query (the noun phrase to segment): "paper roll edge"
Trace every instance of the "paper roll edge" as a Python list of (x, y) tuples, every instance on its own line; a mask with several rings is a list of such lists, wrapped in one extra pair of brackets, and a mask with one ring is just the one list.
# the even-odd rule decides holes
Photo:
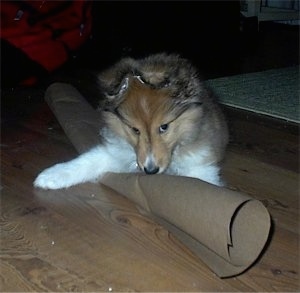
[(252, 265), (262, 253), (269, 238), (271, 227), (271, 217), (267, 209), (262, 202), (256, 199), (249, 199), (240, 205), (233, 216), (230, 225), (231, 244), (228, 245), (228, 250), (230, 261), (233, 265), (242, 266), (246, 266), (248, 267)]

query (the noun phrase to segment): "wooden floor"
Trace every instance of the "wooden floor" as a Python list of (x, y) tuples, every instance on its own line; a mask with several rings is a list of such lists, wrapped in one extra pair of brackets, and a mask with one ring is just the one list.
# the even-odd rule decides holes
[(246, 193), (262, 201), (268, 209), (272, 217), (272, 233), (267, 247), (257, 262), (248, 270), (239, 276), (221, 280), (209, 270), (207, 266), (165, 229), (154, 221), (140, 214), (136, 206), (121, 196), (107, 190), (103, 193), (97, 184), (85, 184), (63, 191), (43, 193), (33, 188), (32, 183), (38, 172), (54, 163), (74, 157), (76, 153), (65, 136), (52, 114), (44, 102), (37, 102), (29, 114), (17, 119), (6, 120), (2, 128), (1, 155), (2, 180), (1, 185), (1, 262), (0, 285), (1, 291), (51, 291), (55, 292), (68, 291), (165, 291), (182, 292), (201, 291), (299, 291), (299, 185), (298, 162), (299, 139), (297, 126), (230, 109), (224, 109), (230, 126), (231, 138), (224, 167), (224, 174), (229, 186)]

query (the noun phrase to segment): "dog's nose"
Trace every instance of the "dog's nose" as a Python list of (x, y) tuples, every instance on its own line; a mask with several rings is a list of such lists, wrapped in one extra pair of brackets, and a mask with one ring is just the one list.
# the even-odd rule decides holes
[(159, 172), (159, 167), (153, 166), (154, 167), (150, 166), (152, 167), (144, 167), (144, 172), (147, 174), (155, 174)]

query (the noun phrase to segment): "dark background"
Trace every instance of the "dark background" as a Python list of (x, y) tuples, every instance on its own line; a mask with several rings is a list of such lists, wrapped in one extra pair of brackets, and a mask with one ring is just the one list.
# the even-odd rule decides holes
[[(257, 71), (272, 67), (277, 67), (299, 63), (299, 26), (280, 25), (268, 22), (261, 23), (259, 31), (256, 18), (245, 19), (240, 13), (240, 5), (238, 0), (234, 1), (92, 1), (93, 24), (91, 37), (77, 52), (71, 52), (69, 61), (51, 75), (74, 74), (74, 70), (102, 70), (124, 56), (142, 57), (152, 53), (161, 52), (178, 53), (189, 59), (197, 66), (205, 78), (210, 78), (252, 71)], [(32, 73), (36, 72), (40, 77), (48, 77), (38, 65), (27, 61), (25, 56), (17, 55), (14, 49), (5, 43), (1, 48), (2, 76), (1, 76), (3, 88), (13, 86), (29, 72)]]
[(93, 9), (93, 39), (90, 44), (90, 48), (93, 53), (96, 65), (108, 64), (121, 56), (130, 55), (136, 57), (141, 57), (152, 53), (164, 51), (178, 53), (190, 59), (200, 67), (210, 71), (210, 66), (220, 69), (225, 66), (229, 59), (223, 59), (224, 54), (236, 55), (239, 51), (239, 30), (240, 18), (238, 1), (223, 1), (219, 2), (213, 1), (144, 1), (128, 2), (95, 2)]
[[(17, 55), (13, 48), (2, 44), (1, 53), (2, 109), (16, 111), (15, 106), (22, 98), (29, 107), (32, 100), (43, 100), (43, 91), (53, 81), (71, 82), (91, 101), (97, 99), (97, 87), (95, 81), (95, 74), (125, 56), (143, 57), (151, 53), (163, 52), (177, 53), (191, 60), (198, 68), (204, 79), (213, 78), (299, 64), (299, 26), (292, 26), (270, 22), (260, 23), (259, 31), (256, 18), (245, 19), (240, 13), (239, 1), (93, 1), (92, 7), (93, 23), (91, 36), (85, 44), (75, 52), (71, 52), (69, 60), (61, 67), (54, 72), (48, 74), (36, 64), (30, 63), (25, 56)], [(19, 95), (17, 83), (25, 76), (33, 73), (37, 74), (40, 79), (30, 90), (22, 88)], [(20, 106), (22, 112), (25, 106)]]
[(192, 61), (198, 68), (204, 78), (211, 78), (248, 72), (258, 71), (271, 68), (288, 66), (299, 63), (299, 26), (292, 26), (270, 22), (261, 22), (258, 30), (258, 23), (256, 18), (246, 18), (241, 15), (239, 0), (233, 1), (103, 1), (93, 1), (93, 30), (91, 39), (86, 43), (76, 55), (76, 60), (71, 60), (70, 64), (75, 68), (90, 68), (100, 70), (110, 65), (117, 60), (125, 56), (142, 57), (152, 53), (164, 51), (172, 53), (178, 53)]

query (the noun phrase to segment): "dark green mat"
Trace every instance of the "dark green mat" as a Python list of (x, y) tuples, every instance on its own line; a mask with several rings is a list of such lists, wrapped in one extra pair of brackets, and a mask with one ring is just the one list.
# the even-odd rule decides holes
[(206, 82), (215, 92), (218, 95), (220, 103), (230, 106), (286, 120), (299, 123), (299, 69), (299, 65), (285, 68), (275, 69), (260, 72), (250, 73), (207, 80)]

